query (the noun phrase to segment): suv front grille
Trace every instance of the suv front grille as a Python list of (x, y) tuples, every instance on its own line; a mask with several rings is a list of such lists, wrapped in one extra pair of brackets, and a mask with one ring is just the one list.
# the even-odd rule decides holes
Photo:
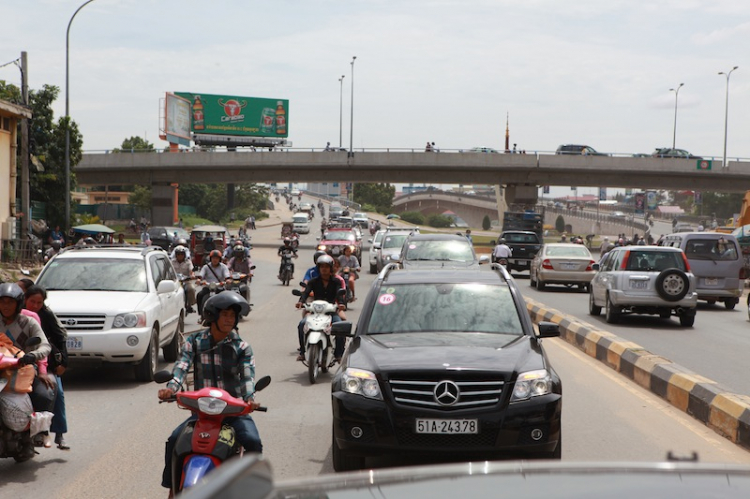
[(56, 314), (60, 322), (69, 332), (78, 331), (96, 331), (103, 330), (107, 316), (103, 314)]
[[(389, 383), (395, 401), (400, 404), (413, 407), (430, 408), (449, 411), (463, 409), (489, 407), (499, 403), (504, 384), (504, 380), (493, 380), (489, 379), (471, 380), (462, 379), (456, 380), (439, 380), (435, 381), (399, 379), (390, 379)], [(450, 405), (441, 404), (436, 398), (435, 391), (438, 385), (444, 381), (452, 381), (458, 388), (459, 392), (457, 401)]]

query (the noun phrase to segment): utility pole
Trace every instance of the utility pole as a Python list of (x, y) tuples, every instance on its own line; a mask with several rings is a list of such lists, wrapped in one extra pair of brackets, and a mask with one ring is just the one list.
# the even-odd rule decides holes
[[(31, 221), (30, 196), (29, 159), (29, 121), (26, 117), (21, 120), (21, 209), (23, 213), (21, 227), (21, 240), (27, 240), (29, 237), (29, 229)], [(25, 106), (29, 107), (27, 54), (24, 50), (21, 54), (22, 99)]]

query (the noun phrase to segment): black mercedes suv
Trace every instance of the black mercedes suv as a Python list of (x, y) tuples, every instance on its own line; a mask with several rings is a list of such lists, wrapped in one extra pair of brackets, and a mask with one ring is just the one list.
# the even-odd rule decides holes
[(549, 362), (540, 343), (542, 338), (559, 336), (558, 325), (542, 321), (535, 331), (521, 294), (505, 269), (495, 263), (486, 272), (479, 269), (443, 270), (397, 270), (395, 264), (389, 264), (375, 280), (363, 306), (355, 333), (350, 322), (333, 324), (333, 334), (354, 337), (332, 382), (333, 436), (333, 466), (336, 471), (363, 469), (368, 456), (406, 454), (441, 454), (471, 458), (530, 456), (552, 458), (561, 457), (561, 427), (562, 383)]

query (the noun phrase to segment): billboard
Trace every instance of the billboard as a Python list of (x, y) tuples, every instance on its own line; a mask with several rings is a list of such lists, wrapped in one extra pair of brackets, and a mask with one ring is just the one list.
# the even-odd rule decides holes
[(207, 94), (200, 94), (185, 92), (174, 92), (178, 96), (190, 101), (191, 129), (194, 134), (204, 134), (284, 138), (288, 137), (289, 123), (289, 101), (284, 99), (276, 99)]
[(177, 96), (171, 93), (167, 93), (165, 101), (165, 122), (164, 129), (166, 138), (170, 143), (190, 146), (191, 116), (191, 106), (188, 100)]

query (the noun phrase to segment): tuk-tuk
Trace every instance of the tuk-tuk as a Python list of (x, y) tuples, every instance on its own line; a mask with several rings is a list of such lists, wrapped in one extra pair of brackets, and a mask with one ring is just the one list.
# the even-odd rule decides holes
[(202, 225), (194, 228), (191, 233), (190, 242), (190, 249), (194, 267), (198, 268), (202, 266), (207, 255), (211, 250), (216, 249), (223, 253), (226, 247), (227, 241), (228, 231), (226, 227), (215, 225)]
[(281, 229), (281, 236), (282, 238), (291, 236), (293, 232), (293, 225), (294, 225), (292, 220), (290, 220), (282, 222)]

